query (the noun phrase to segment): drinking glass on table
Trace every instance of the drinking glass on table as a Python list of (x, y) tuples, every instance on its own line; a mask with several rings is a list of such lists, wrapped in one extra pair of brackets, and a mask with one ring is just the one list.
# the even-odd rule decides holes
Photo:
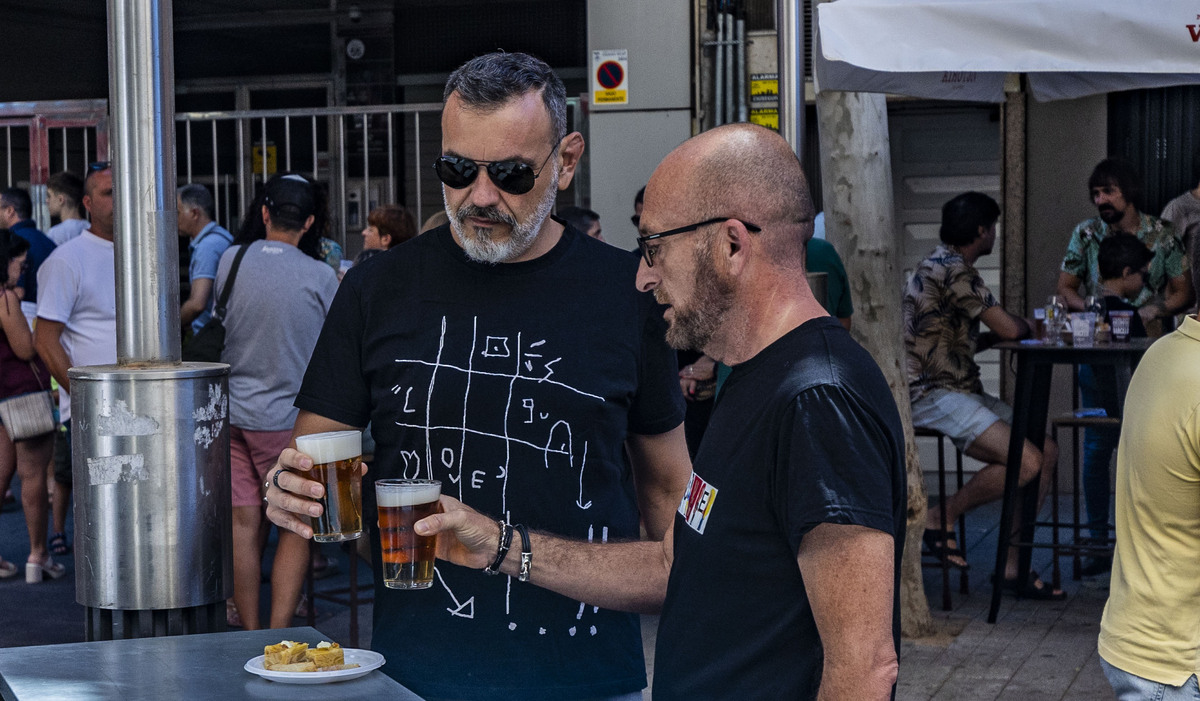
[(1060, 333), (1064, 329), (1067, 310), (1065, 298), (1059, 295), (1050, 295), (1047, 299), (1047, 303), (1044, 309), (1045, 320), (1042, 338), (1043, 342), (1057, 344), (1061, 343)]
[(425, 589), (432, 585), (436, 552), (436, 536), (419, 536), (413, 530), (413, 525), (421, 519), (440, 511), (439, 501), (441, 482), (437, 480), (383, 479), (375, 481), (377, 507), (385, 586), (394, 589)]
[(312, 458), (314, 465), (309, 477), (325, 485), (325, 496), (319, 500), (324, 508), (322, 516), (312, 518), (313, 540), (317, 542), (339, 542), (358, 538), (362, 533), (361, 469), (362, 435), (360, 431), (336, 431), (296, 437), (296, 449)]

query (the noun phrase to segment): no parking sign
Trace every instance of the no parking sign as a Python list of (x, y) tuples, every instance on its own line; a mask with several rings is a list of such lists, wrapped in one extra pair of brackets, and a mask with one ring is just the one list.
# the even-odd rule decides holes
[(592, 104), (628, 104), (627, 76), (628, 50), (596, 50), (592, 52)]

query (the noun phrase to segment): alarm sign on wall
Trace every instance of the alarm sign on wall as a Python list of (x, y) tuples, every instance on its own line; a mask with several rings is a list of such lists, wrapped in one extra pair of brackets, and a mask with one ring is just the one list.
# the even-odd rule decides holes
[(596, 50), (592, 52), (592, 105), (607, 105), (628, 104), (627, 74), (628, 52), (625, 48), (618, 50)]

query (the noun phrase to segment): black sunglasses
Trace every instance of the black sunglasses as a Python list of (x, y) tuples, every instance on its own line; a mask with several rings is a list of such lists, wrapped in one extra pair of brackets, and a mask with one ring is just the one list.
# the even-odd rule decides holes
[(96, 161), (88, 164), (88, 172), (100, 172), (111, 168), (111, 161)]
[(441, 155), (435, 160), (433, 167), (439, 179), (446, 185), (455, 189), (465, 188), (473, 182), (478, 175), (481, 165), (485, 166), (491, 180), (500, 190), (513, 195), (525, 194), (533, 188), (536, 179), (559, 146), (556, 144), (536, 172), (529, 164), (517, 161), (477, 161), (467, 158), (456, 156)]
[(759, 233), (762, 229), (756, 225), (734, 217), (716, 217), (697, 223), (659, 233), (642, 236), (637, 239), (638, 246), (648, 267), (653, 267), (653, 259), (657, 252), (657, 246), (652, 247), (647, 244), (654, 240), (694, 231), (702, 227), (712, 224), (727, 221), (731, 219), (738, 221), (751, 233)]

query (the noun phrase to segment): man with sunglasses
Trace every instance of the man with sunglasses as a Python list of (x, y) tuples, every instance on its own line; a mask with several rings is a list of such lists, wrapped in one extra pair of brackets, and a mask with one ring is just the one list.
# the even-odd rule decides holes
[[(350, 269), (337, 293), (296, 401), (300, 411), (293, 435), (371, 425), (377, 448), (363, 490), (367, 523), (374, 527), (374, 478), (425, 477), (441, 479), (442, 489), (490, 516), (489, 523), (523, 524), (579, 541), (637, 540), (640, 519), (650, 537), (662, 540), (678, 504), (690, 469), (681, 426), (683, 413), (671, 349), (665, 343), (661, 308), (635, 286), (637, 259), (549, 217), (556, 195), (570, 184), (584, 147), (581, 134), (567, 132), (564, 86), (545, 63), (524, 54), (495, 53), (474, 59), (451, 74), (444, 95), (442, 154), (434, 162), (450, 222)], [(605, 610), (518, 581), (441, 562), (431, 589), (417, 593), (383, 588), (377, 531), (372, 527), (376, 580), (372, 645), (388, 659), (384, 670), (427, 699), (639, 699), (646, 681), (638, 616)], [(268, 518), (307, 537), (312, 529), (296, 515), (311, 515), (320, 486), (302, 477), (312, 460), (289, 448), (267, 477)]]
[[(812, 234), (813, 207), (800, 163), (782, 136), (761, 127), (738, 123), (716, 128), (684, 142), (658, 166), (647, 187), (639, 243), (643, 258), (637, 284), (667, 306), (668, 339), (675, 347), (694, 347), (733, 367), (696, 459), (693, 474), (664, 543), (580, 544), (535, 531), (519, 555), (511, 551), (499, 564), (501, 571), (592, 604), (661, 614), (655, 658), (653, 697), (658, 701), (701, 698), (888, 699), (894, 690), (899, 642), (899, 566), (904, 538), (906, 499), (903, 431), (890, 390), (874, 361), (819, 304), (808, 287), (803, 262), (804, 241)], [(444, 512), (415, 523), (417, 533), (439, 533), (439, 556), (469, 567), (488, 566), (496, 550), (498, 523), (444, 495)]]

